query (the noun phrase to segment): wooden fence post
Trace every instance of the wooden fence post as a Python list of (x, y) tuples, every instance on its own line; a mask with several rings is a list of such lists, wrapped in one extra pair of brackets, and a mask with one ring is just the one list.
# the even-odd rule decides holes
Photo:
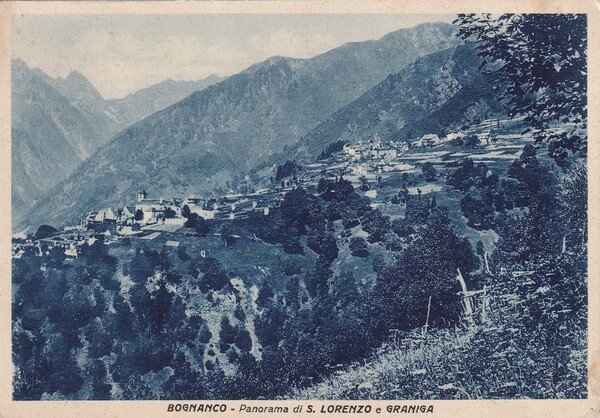
[(424, 337), (427, 333), (429, 325), (428, 325), (430, 314), (431, 302), (432, 296), (430, 295), (429, 297), (428, 304), (426, 320), (426, 322), (423, 328), (423, 335)]
[(463, 295), (463, 300), (465, 312), (465, 315), (469, 318), (472, 316), (473, 310), (472, 302), (469, 295), (468, 296), (468, 291), (466, 285), (466, 283), (461, 273), (459, 268), (457, 268), (458, 276), (457, 274), (457, 279), (460, 283), (462, 289)]

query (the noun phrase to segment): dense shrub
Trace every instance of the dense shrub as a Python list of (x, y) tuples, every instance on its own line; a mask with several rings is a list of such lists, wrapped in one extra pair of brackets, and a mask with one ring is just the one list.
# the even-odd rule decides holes
[(57, 229), (49, 225), (40, 225), (36, 231), (35, 235), (33, 236), (37, 239), (40, 239), (47, 238), (51, 236), (55, 235), (58, 233)]
[(349, 247), (353, 256), (360, 257), (365, 257), (369, 255), (367, 245), (364, 239), (360, 237), (356, 237), (351, 240)]

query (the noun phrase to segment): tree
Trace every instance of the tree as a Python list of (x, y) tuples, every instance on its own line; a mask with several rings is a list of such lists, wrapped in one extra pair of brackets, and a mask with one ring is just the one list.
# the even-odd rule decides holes
[[(536, 141), (549, 141), (549, 154), (559, 162), (564, 162), (569, 153), (587, 154), (587, 93), (586, 89), (587, 69), (587, 20), (584, 14), (504, 14), (497, 17), (490, 14), (460, 14), (455, 22), (459, 25), (458, 37), (473, 41), (478, 54), (482, 59), (482, 66), (492, 78), (494, 87), (507, 110), (510, 117), (523, 116), (526, 123), (533, 127)], [(571, 123), (572, 127), (557, 131), (550, 128), (556, 123)]]
[(212, 290), (220, 290), (230, 282), (226, 271), (218, 260), (211, 257), (206, 258), (202, 258), (198, 268), (200, 272), (204, 274), (199, 284), (199, 289), (204, 292)]
[(558, 196), (561, 208), (566, 220), (569, 233), (577, 244), (583, 245), (587, 242), (588, 220), (588, 203), (587, 205), (588, 190), (587, 167), (585, 161), (579, 161), (571, 166), (567, 171), (565, 176), (559, 185)]
[(58, 233), (57, 229), (49, 225), (40, 225), (37, 230), (35, 234), (35, 238), (38, 239), (48, 238), (49, 237), (57, 234)]
[(175, 218), (176, 214), (176, 213), (171, 207), (167, 207), (164, 212), (164, 215), (165, 219), (171, 219)]
[(476, 148), (480, 146), (481, 144), (480, 138), (476, 135), (468, 135), (463, 139), (463, 143), (465, 147), (470, 148)]
[(526, 185), (531, 195), (534, 195), (538, 193), (549, 185), (554, 183), (554, 182), (547, 168), (540, 163), (536, 156), (536, 150), (532, 145), (528, 144), (524, 148), (519, 158), (514, 161), (509, 168), (507, 174), (509, 178), (514, 178)]
[(136, 221), (140, 221), (144, 218), (144, 214), (142, 210), (140, 209), (138, 209), (135, 211), (134, 218)]
[(331, 229), (321, 225), (320, 226), (316, 226), (310, 229), (307, 238), (307, 246), (315, 252), (326, 259), (332, 261), (336, 259), (338, 255), (338, 249), (335, 238)]
[(210, 226), (209, 222), (202, 217), (201, 216), (197, 216), (194, 228), (198, 236), (204, 237), (207, 236), (210, 231)]
[(271, 302), (274, 295), (273, 291), (270, 285), (266, 282), (259, 288), (258, 295), (256, 301), (257, 305), (261, 308), (267, 307), (270, 303)]
[(184, 205), (181, 213), (184, 218), (189, 218), (191, 211), (188, 205)]
[(422, 173), (425, 178), (426, 182), (430, 182), (434, 181), (437, 174), (437, 172), (435, 168), (431, 162), (427, 162), (423, 164), (422, 169)]
[(375, 209), (364, 214), (361, 220), (363, 230), (369, 233), (369, 236), (367, 240), (371, 243), (382, 242), (384, 241), (386, 233), (390, 230), (390, 226), (389, 217), (382, 215), (379, 209)]
[(289, 177), (296, 176), (301, 169), (301, 167), (294, 161), (287, 160), (283, 165), (277, 166), (276, 174), (275, 177), (275, 181), (278, 182), (285, 178)]
[(369, 255), (366, 242), (365, 242), (364, 238), (360, 237), (354, 237), (351, 241), (349, 247), (351, 251), (351, 254), (356, 257), (365, 257)]
[(454, 171), (448, 178), (446, 183), (462, 191), (467, 191), (474, 186), (479, 186), (487, 181), (488, 183), (493, 179), (489, 179), (493, 174), (484, 163), (475, 164), (470, 158), (466, 158), (461, 162), (461, 166)]
[[(417, 195), (419, 196), (407, 195), (405, 216), (404, 220), (406, 224), (406, 229), (411, 229), (410, 226), (412, 224), (421, 224), (425, 223), (429, 216), (431, 208), (431, 203), (429, 199), (425, 196)], [(409, 232), (405, 236), (411, 233)]]
[(437, 207), (428, 220), (425, 228), (419, 232), (420, 237), (404, 251), (399, 254), (395, 262), (383, 266), (376, 271), (378, 278), (370, 298), (374, 302), (366, 302), (370, 309), (374, 311), (368, 314), (373, 318), (375, 332), (379, 339), (387, 338), (390, 328), (409, 329), (424, 324), (428, 297), (433, 296), (430, 321), (455, 320), (460, 312), (460, 300), (456, 294), (460, 287), (456, 278), (458, 267), (465, 276), (479, 267), (479, 260), (473, 251), (468, 239), (458, 236), (452, 226), (445, 209)]
[(473, 228), (478, 230), (491, 229), (494, 225), (495, 202), (493, 192), (487, 188), (483, 190), (469, 193), (462, 198), (460, 202), (461, 211), (468, 221), (468, 225)]
[(228, 317), (224, 315), (221, 320), (219, 337), (222, 344), (234, 344), (236, 339), (237, 331), (236, 327), (232, 325)]
[(329, 289), (329, 281), (333, 274), (330, 268), (330, 261), (320, 255), (315, 262), (314, 267), (308, 270), (305, 277), (305, 284), (309, 294), (313, 297), (323, 296), (326, 295)]
[(483, 242), (480, 240), (478, 240), (476, 244), (476, 254), (480, 256), (483, 256), (485, 252), (485, 248)]
[(229, 247), (233, 246), (237, 242), (237, 238), (236, 237), (233, 233), (231, 229), (228, 225), (226, 225), (222, 228), (221, 233), (221, 238), (228, 248)]
[(184, 227), (191, 228), (195, 228), (199, 218), (198, 214), (194, 213), (189, 213), (188, 216), (184, 217), (186, 218), (186, 221), (184, 223)]
[(251, 336), (248, 330), (244, 328), (240, 328), (237, 332), (235, 339), (235, 345), (243, 352), (250, 352), (252, 348), (252, 343)]
[(528, 206), (531, 198), (531, 194), (526, 184), (510, 177), (502, 180), (501, 185), (502, 194), (505, 198), (505, 205), (506, 209), (510, 209)]
[(370, 189), (368, 181), (366, 177), (362, 176), (359, 179), (361, 183), (360, 190), (363, 191), (367, 191)]

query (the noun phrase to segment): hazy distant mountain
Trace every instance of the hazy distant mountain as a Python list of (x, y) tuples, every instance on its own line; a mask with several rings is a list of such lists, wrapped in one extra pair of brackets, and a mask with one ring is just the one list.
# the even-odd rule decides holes
[(65, 178), (86, 158), (96, 149), (97, 143), (100, 139), (97, 132), (90, 126), (89, 120), (63, 96), (50, 86), (41, 78), (30, 70), (21, 60), (14, 60), (12, 64), (12, 212), (17, 217), (50, 188)]
[(279, 158), (316, 158), (327, 145), (339, 140), (352, 143), (357, 140), (378, 138), (383, 141), (414, 139), (428, 133), (442, 134), (446, 128), (459, 126), (464, 122), (466, 111), (474, 106), (488, 106), (492, 111), (497, 106), (490, 85), (478, 69), (480, 62), (474, 51), (468, 45), (458, 45), (421, 58), (397, 73), (390, 76), (355, 100), (336, 112), (299, 141), (294, 152), (286, 152)]
[(39, 69), (33, 69), (35, 73), (61, 94), (75, 107), (84, 115), (89, 122), (91, 128), (102, 138), (104, 142), (129, 125), (124, 122), (118, 120), (108, 109), (107, 103), (101, 95), (91, 83), (80, 73), (76, 71), (72, 71), (66, 78), (52, 78)]
[(52, 78), (39, 69), (30, 69), (20, 58), (12, 61), (12, 199), (13, 221), (17, 221), (36, 201), (60, 181), (68, 177), (79, 164), (119, 131), (154, 112), (182, 99), (193, 92), (220, 81), (216, 75), (194, 82), (168, 80), (116, 100), (105, 100), (90, 82), (80, 73), (73, 71), (65, 78)]
[(169, 79), (162, 82), (143, 89), (119, 99), (113, 99), (106, 102), (109, 111), (114, 115), (117, 120), (123, 121), (127, 126), (146, 117), (151, 114), (163, 109), (170, 105), (179, 101), (192, 93), (203, 89), (211, 85), (218, 83), (224, 79), (215, 75), (211, 75), (203, 79), (196, 81), (176, 81)]
[(143, 186), (153, 195), (182, 195), (204, 192), (236, 180), (237, 176), (287, 147), (293, 146), (300, 138), (341, 107), (355, 99), (390, 74), (413, 62), (416, 58), (456, 44), (453, 25), (437, 23), (421, 25), (391, 33), (379, 40), (348, 44), (310, 59), (273, 57), (219, 83), (202, 90), (126, 129), (87, 161), (66, 181), (59, 186), (27, 216), (27, 223), (35, 224), (46, 222), (57, 225), (78, 219), (92, 208), (129, 203), (137, 190)]
[(169, 79), (138, 91), (121, 98), (105, 100), (92, 84), (79, 72), (73, 71), (65, 78), (53, 78), (47, 75), (37, 68), (36, 73), (43, 77), (47, 82), (64, 96), (94, 123), (96, 129), (109, 139), (121, 130), (157, 111), (161, 110), (170, 105), (179, 101), (194, 92), (219, 82), (223, 79), (215, 75), (211, 75), (204, 79), (196, 81), (176, 81)]

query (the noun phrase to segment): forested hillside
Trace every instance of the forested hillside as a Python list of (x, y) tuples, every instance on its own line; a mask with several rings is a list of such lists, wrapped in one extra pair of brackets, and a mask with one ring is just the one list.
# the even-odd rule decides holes
[[(88, 218), (85, 228), (58, 229), (45, 224), (26, 237), (12, 238), (14, 399), (57, 399), (546, 399), (587, 397), (588, 247), (587, 96), (587, 41), (585, 17), (577, 15), (458, 15), (458, 36), (472, 46), (442, 51), (407, 68), (413, 80), (390, 77), (383, 83), (399, 94), (397, 104), (389, 94), (384, 105), (397, 110), (398, 129), (422, 117), (432, 118), (462, 89), (453, 81), (487, 79), (505, 118), (469, 123), (459, 138), (434, 141), (400, 149), (371, 137), (353, 146), (333, 146), (310, 161), (290, 160), (278, 166), (263, 188), (243, 194), (228, 193), (195, 206), (198, 197), (186, 198), (178, 215), (171, 206), (152, 221), (145, 221), (146, 192), (139, 193), (137, 205), (108, 219)], [(101, 171), (126, 147), (130, 160), (120, 161), (139, 177), (118, 186), (125, 191), (144, 179), (144, 170), (160, 172), (157, 157), (165, 143), (161, 134), (177, 124), (181, 177), (191, 182), (196, 155), (185, 161), (185, 142), (197, 127), (194, 111), (210, 108), (208, 97), (222, 97), (221, 105), (233, 104), (224, 92), (237, 82), (251, 92), (267, 78), (284, 79), (295, 63), (278, 58), (194, 95), (126, 131), (102, 154), (108, 164), (81, 168), (92, 188), (79, 192), (72, 181), (61, 196), (84, 197), (77, 205), (102, 203), (106, 184), (116, 186), (114, 174)], [(203, 168), (218, 172), (226, 162), (204, 155)], [(365, 122), (375, 101), (368, 100), (363, 110), (352, 106), (352, 114)], [(470, 64), (461, 67), (459, 55), (476, 62), (473, 50), (482, 64), (478, 75)], [(521, 41), (523, 36), (543, 42), (529, 47)], [(153, 132), (146, 150), (139, 142)], [(149, 156), (144, 166), (133, 154)], [(452, 86), (433, 82), (441, 76)], [(422, 103), (409, 106), (407, 96)], [(411, 82), (423, 79), (422, 89)], [(405, 118), (399, 109), (412, 109)], [(371, 92), (384, 93), (380, 85)]]

